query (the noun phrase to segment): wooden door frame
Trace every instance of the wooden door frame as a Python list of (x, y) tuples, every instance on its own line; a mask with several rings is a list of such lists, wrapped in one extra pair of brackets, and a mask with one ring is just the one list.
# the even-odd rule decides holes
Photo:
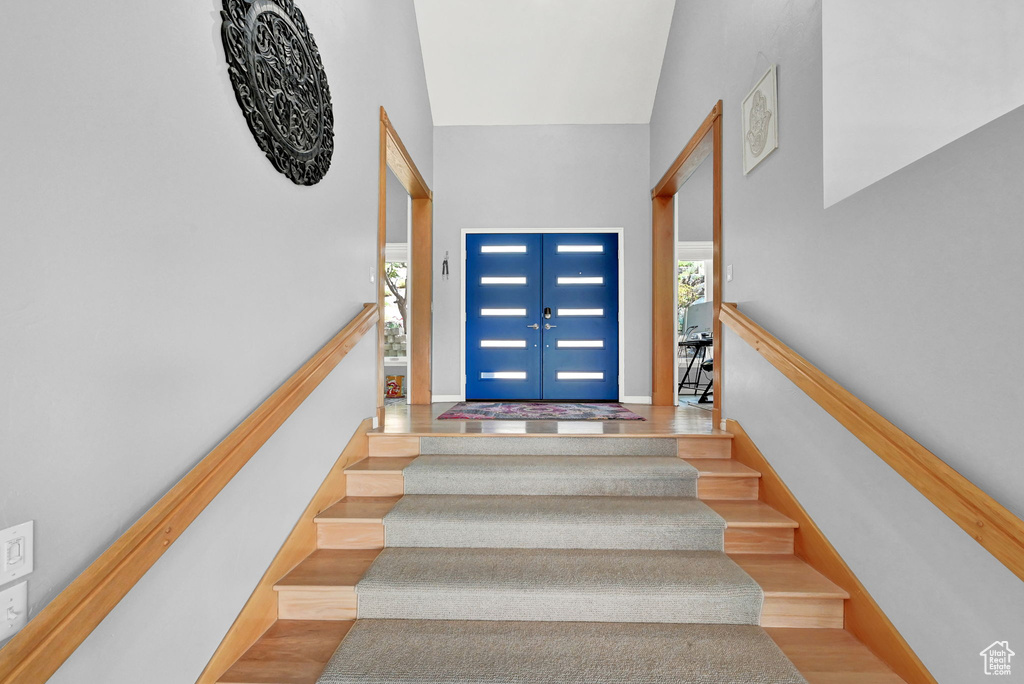
[(391, 169), (411, 197), (411, 231), (409, 249), (410, 259), (409, 290), (411, 294), (411, 305), (406, 313), (409, 317), (409, 338), (408, 343), (409, 375), (407, 384), (410, 404), (431, 404), (432, 274), (432, 193), (382, 106), (380, 110), (380, 141), (377, 261), (377, 303), (379, 315), (377, 326), (378, 339), (377, 354), (377, 416), (379, 425), (383, 426), (386, 382), (384, 364), (384, 310), (385, 288), (384, 280), (387, 215), (387, 168)]
[(712, 417), (712, 425), (720, 428), (723, 387), (723, 350), (722, 327), (719, 317), (722, 298), (722, 102), (720, 99), (652, 190), (652, 404), (658, 406), (674, 406), (677, 389), (674, 378), (677, 360), (676, 283), (676, 241), (674, 197), (682, 185), (699, 165), (710, 155), (713, 159), (713, 321), (712, 325), (714, 362), (713, 376), (714, 398)]

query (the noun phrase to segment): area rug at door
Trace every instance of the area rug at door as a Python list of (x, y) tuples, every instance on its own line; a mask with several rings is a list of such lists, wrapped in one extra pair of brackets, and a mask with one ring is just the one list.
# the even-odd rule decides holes
[(556, 403), (534, 402), (461, 402), (439, 415), (437, 419), (450, 420), (551, 420), (570, 421), (623, 420), (642, 421), (646, 419), (616, 403)]

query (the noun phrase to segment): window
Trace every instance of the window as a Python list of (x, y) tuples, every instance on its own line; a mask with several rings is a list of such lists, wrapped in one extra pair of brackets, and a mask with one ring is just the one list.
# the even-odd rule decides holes
[(407, 284), (408, 264), (404, 261), (385, 261), (385, 303), (384, 312), (385, 328), (389, 331), (403, 335), (407, 333)]
[(690, 261), (678, 260), (678, 305), (681, 310), (691, 304), (707, 301), (706, 261)]

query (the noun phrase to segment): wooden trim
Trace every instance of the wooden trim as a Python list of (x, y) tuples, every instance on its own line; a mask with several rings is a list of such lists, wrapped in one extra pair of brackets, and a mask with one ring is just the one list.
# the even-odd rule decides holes
[(940, 459), (865, 404), (840, 385), (739, 311), (736, 304), (724, 304), (720, 314), (722, 321), (750, 345), (942, 511), (1017, 576), (1024, 581), (1024, 522)]
[(197, 684), (213, 684), (278, 620), (278, 597), (273, 585), (318, 548), (318, 527), (314, 520), (319, 513), (346, 495), (345, 468), (369, 455), (367, 434), (371, 427), (371, 419), (362, 422), (317, 491), (285, 541), (197, 681)]
[(377, 424), (383, 428), (385, 417), (386, 373), (384, 363), (385, 327), (384, 329), (385, 287), (384, 278), (386, 263), (387, 185), (388, 127), (387, 116), (382, 106), (380, 110), (379, 135), (378, 204), (377, 262), (376, 267), (377, 293), (376, 301), (378, 310), (377, 329), (377, 407), (376, 412)]
[(384, 425), (385, 374), (384, 365), (384, 306), (385, 288), (383, 276), (385, 267), (387, 184), (387, 171), (389, 167), (412, 198), (411, 275), (410, 340), (409, 390), (411, 403), (428, 405), (431, 401), (432, 273), (432, 193), (385, 111), (384, 107), (380, 107), (378, 218), (378, 258), (377, 269), (379, 314), (377, 367), (378, 373), (377, 416), (380, 427)]
[(367, 303), (357, 316), (283, 384), (49, 604), (0, 651), (0, 684), (45, 682), (60, 666), (246, 463), (377, 321), (377, 307)]
[[(719, 100), (659, 181), (652, 190), (652, 197), (673, 197), (688, 177), (711, 152), (710, 145), (704, 140), (712, 130), (715, 122), (721, 118), (723, 101)], [(700, 154), (693, 154), (700, 149)]]
[(386, 140), (386, 158), (387, 164), (405, 188), (413, 200), (422, 199), (432, 199), (432, 193), (386, 113), (385, 108), (380, 107), (380, 117)]
[(433, 254), (432, 223), (432, 199), (412, 199), (412, 240), (410, 260), (412, 269), (411, 282), (412, 301), (410, 317), (412, 322), (409, 349), (412, 370), (409, 387), (411, 404), (430, 404), (432, 400), (431, 391), (432, 375), (431, 371)]
[(724, 387), (724, 342), (719, 314), (723, 298), (724, 271), (723, 267), (723, 225), (722, 221), (723, 203), (723, 167), (722, 110), (722, 102), (720, 99), (714, 108), (719, 114), (714, 118), (713, 129), (713, 301), (712, 343), (714, 364), (712, 373), (713, 388), (712, 426), (721, 428)]
[(794, 538), (794, 553), (849, 594), (845, 609), (845, 628), (867, 646), (877, 656), (909, 684), (937, 684), (934, 678), (808, 514), (737, 421), (729, 420), (726, 425), (733, 436), (733, 457), (741, 463), (761, 473), (759, 499), (799, 524)]
[(674, 381), (677, 348), (675, 311), (676, 303), (676, 287), (673, 275), (676, 271), (676, 237), (673, 198), (685, 181), (710, 155), (713, 159), (713, 290), (714, 314), (712, 323), (714, 359), (713, 381), (714, 385), (712, 425), (720, 427), (723, 386), (724, 349), (718, 313), (723, 294), (722, 243), (722, 173), (723, 167), (722, 104), (719, 100), (652, 191), (652, 404), (658, 406), (674, 405), (677, 391)]
[(672, 197), (655, 196), (652, 201), (652, 406), (673, 406), (676, 389), (673, 369), (677, 361), (677, 351), (675, 309), (676, 296), (674, 292), (673, 274), (677, 271), (673, 257), (675, 250), (674, 207)]

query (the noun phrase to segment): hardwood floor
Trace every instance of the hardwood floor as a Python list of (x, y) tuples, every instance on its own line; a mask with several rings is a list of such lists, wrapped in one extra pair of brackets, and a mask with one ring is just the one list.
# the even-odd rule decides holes
[(634, 437), (684, 435), (690, 434), (711, 435), (726, 434), (713, 426), (710, 412), (688, 406), (668, 407), (633, 404), (623, 404), (626, 408), (644, 417), (644, 421), (528, 421), (492, 420), (480, 421), (438, 420), (437, 416), (455, 405), (449, 402), (426, 405), (400, 404), (386, 407), (383, 433), (389, 435), (441, 436), (448, 435), (577, 435), (630, 436)]

